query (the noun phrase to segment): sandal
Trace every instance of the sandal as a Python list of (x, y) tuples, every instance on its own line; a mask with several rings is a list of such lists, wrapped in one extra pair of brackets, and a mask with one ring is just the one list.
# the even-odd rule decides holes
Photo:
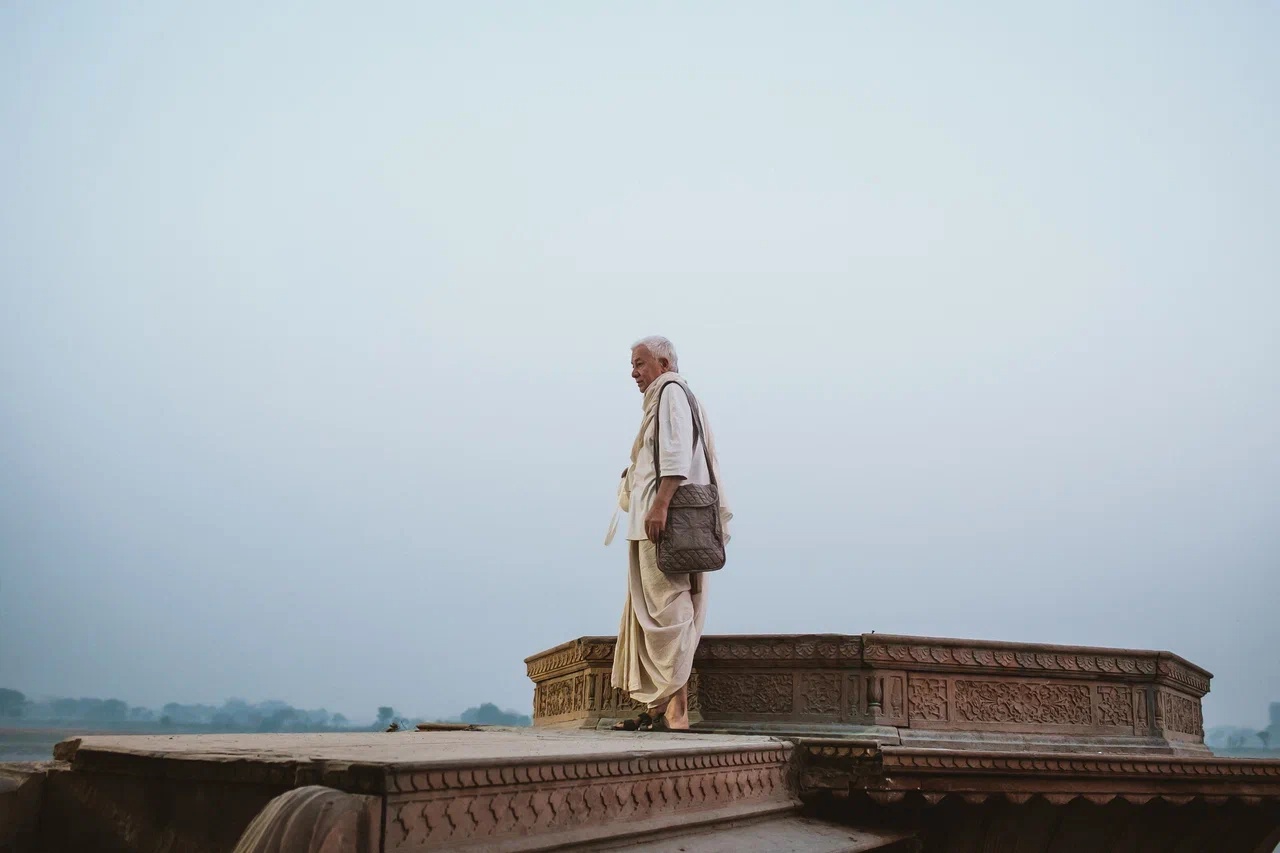
[(628, 731), (647, 730), (649, 726), (653, 724), (653, 718), (646, 712), (642, 712), (635, 718), (621, 721), (612, 726), (610, 730), (617, 731)]

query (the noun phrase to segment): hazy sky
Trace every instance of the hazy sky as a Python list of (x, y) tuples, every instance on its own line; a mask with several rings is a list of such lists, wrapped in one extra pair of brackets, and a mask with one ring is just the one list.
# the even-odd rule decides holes
[(521, 659), (574, 636), (615, 632), (624, 598), (625, 549), (600, 545), (641, 410), (627, 362), (630, 342), (649, 333), (669, 335), (715, 426), (736, 524), (728, 568), (712, 578), (708, 632), (884, 632), (1170, 649), (1215, 672), (1206, 722), (1262, 725), (1280, 686), (1280, 13), (1277, 3), (609, 4), (14, 3), (0, 10), (0, 683), (33, 694), (116, 696), (135, 704), (277, 698), (369, 719), (381, 703), (413, 715), (449, 715), (486, 700), (527, 711), (532, 693)]

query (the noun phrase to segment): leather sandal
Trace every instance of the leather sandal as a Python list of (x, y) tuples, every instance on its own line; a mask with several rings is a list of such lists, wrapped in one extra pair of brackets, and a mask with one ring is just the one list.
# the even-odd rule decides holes
[(646, 730), (653, 722), (653, 718), (646, 712), (642, 712), (635, 718), (621, 721), (612, 726), (610, 730), (617, 731), (629, 731)]
[(653, 720), (651, 724), (647, 730), (650, 731), (668, 733), (686, 733), (690, 731), (688, 728), (672, 728), (668, 723), (664, 713), (659, 713)]

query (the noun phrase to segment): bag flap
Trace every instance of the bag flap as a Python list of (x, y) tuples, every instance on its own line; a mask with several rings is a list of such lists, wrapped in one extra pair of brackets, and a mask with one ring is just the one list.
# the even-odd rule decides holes
[(694, 485), (690, 484), (677, 487), (670, 504), (671, 508), (682, 507), (697, 507), (718, 506), (718, 488), (714, 485)]

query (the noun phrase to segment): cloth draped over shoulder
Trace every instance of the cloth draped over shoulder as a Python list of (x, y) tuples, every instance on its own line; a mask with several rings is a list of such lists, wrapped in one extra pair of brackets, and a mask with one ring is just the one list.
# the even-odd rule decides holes
[[(675, 400), (681, 402), (688, 387), (686, 380), (677, 373), (667, 372), (658, 377), (644, 393), (642, 419), (631, 449), (629, 466), (618, 487), (617, 502), (619, 511), (632, 513), (634, 529), (635, 518), (648, 512), (649, 506), (634, 507), (633, 495), (637, 494), (651, 497), (656, 491), (657, 472), (650, 472), (647, 463), (644, 471), (654, 479), (649, 483), (637, 483), (637, 463), (642, 453), (652, 453), (647, 448), (646, 436), (652, 431), (657, 434), (658, 402), (661, 397), (668, 406), (672, 402), (664, 399), (674, 394), (679, 395)], [(705, 409), (699, 400), (697, 407), (702, 429), (701, 441), (691, 450), (701, 469), (704, 443), (710, 467), (718, 487), (722, 530), (727, 543), (730, 537), (729, 522), (734, 517), (727, 500), (723, 477), (720, 472), (714, 433)], [(606, 546), (614, 539), (618, 520), (616, 511), (605, 538)], [(663, 393), (663, 388), (676, 383), (680, 388), (672, 388)]]

